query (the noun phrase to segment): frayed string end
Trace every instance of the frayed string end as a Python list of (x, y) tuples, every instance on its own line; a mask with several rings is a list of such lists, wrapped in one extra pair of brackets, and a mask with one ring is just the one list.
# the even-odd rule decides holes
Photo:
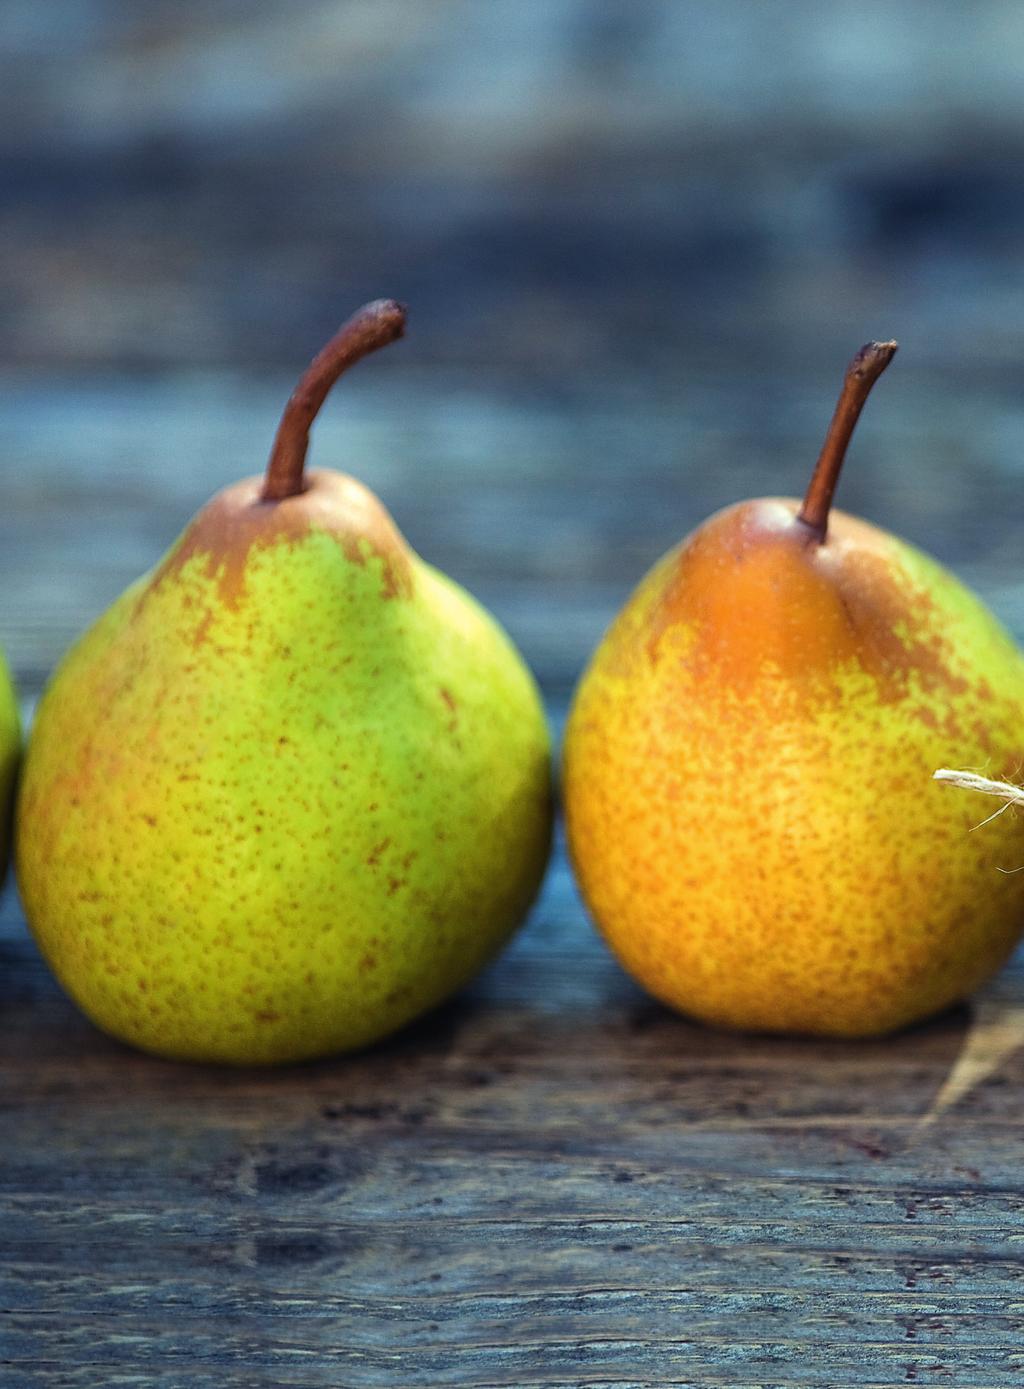
[(961, 771), (950, 769), (941, 769), (934, 772), (933, 776), (935, 780), (967, 790), (971, 790), (1000, 798), (1008, 805), (1024, 805), (1024, 788), (1006, 781), (992, 779), (967, 771)]

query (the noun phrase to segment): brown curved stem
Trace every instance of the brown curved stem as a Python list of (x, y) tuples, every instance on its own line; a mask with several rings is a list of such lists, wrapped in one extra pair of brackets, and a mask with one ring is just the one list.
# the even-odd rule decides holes
[(832, 500), (849, 443), (862, 409), (875, 382), (886, 368), (897, 350), (896, 341), (868, 343), (860, 349), (849, 365), (837, 405), (798, 516), (812, 531), (819, 542), (825, 541)]
[(311, 426), (329, 391), (341, 374), (363, 357), (387, 345), (403, 335), (406, 319), (406, 308), (394, 300), (378, 300), (363, 306), (338, 331), (315, 358), (301, 378), (284, 409), (271, 452), (261, 496), (263, 500), (276, 501), (301, 493), (305, 486), (303, 473)]

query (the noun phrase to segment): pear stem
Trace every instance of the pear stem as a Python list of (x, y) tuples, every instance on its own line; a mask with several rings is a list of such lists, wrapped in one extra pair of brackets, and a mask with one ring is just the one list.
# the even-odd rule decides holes
[(829, 515), (835, 490), (848, 446), (862, 409), (875, 382), (889, 364), (897, 349), (896, 341), (871, 342), (862, 347), (849, 364), (837, 405), (798, 516), (810, 528), (819, 544), (826, 540)]
[(310, 428), (328, 393), (341, 374), (365, 356), (389, 344), (404, 334), (406, 311), (396, 300), (373, 301), (359, 309), (336, 333), (314, 359), (301, 378), (286, 405), (273, 443), (261, 496), (262, 500), (278, 501), (305, 491), (304, 465), (309, 443)]

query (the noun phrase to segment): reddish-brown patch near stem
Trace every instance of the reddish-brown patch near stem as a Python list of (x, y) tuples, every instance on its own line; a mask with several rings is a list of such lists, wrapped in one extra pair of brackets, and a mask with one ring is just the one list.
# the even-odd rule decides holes
[[(384, 506), (366, 487), (347, 475), (323, 470), (309, 473), (305, 491), (278, 501), (263, 501), (260, 496), (262, 479), (246, 479), (219, 492), (194, 518), (139, 600), (143, 605), (149, 593), (197, 560), (207, 578), (217, 581), (219, 598), (228, 608), (236, 609), (246, 594), (246, 567), (252, 551), (281, 545), (292, 546), (316, 532), (332, 538), (350, 562), (364, 566), (369, 554), (382, 560), (382, 599), (403, 598), (412, 595), (411, 557), (407, 545)], [(197, 639), (202, 640), (208, 620), (197, 629)]]
[(968, 683), (951, 669), (951, 648), (937, 622), (934, 600), (923, 589), (900, 582), (894, 571), (893, 540), (873, 526), (839, 512), (832, 513), (827, 540), (820, 544), (796, 518), (796, 500), (765, 499), (737, 505), (711, 518), (678, 550), (661, 594), (655, 598), (646, 630), (639, 633), (651, 661), (664, 657), (666, 635), (672, 628), (687, 629), (686, 663), (696, 678), (713, 678), (739, 693), (755, 685), (767, 664), (794, 690), (817, 688), (845, 665), (856, 663), (876, 682), (882, 703), (905, 698), (911, 671), (919, 690), (964, 694)]

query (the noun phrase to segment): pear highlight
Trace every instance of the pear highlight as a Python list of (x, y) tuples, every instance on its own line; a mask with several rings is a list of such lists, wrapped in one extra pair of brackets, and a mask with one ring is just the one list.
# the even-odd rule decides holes
[(376, 497), (349, 475), (304, 469), (310, 424), (341, 371), (403, 334), (406, 312), (392, 300), (360, 309), (311, 364), (285, 409), (265, 475), (228, 486), (199, 513), (161, 563), (124, 593), (64, 659), (43, 698), (29, 743), (18, 806), (16, 868), (29, 925), (60, 982), (96, 1024), (128, 1043), (168, 1057), (241, 1064), (295, 1061), (362, 1047), (398, 1029), (460, 988), (495, 954), (524, 915), (539, 886), (550, 847), (551, 800), (548, 733), (537, 687), (509, 639), (472, 597), (413, 553)]
[(995, 871), (1019, 860), (1019, 839), (1004, 817), (972, 835), (969, 810), (930, 780), (934, 768), (956, 760), (1008, 777), (1020, 766), (1024, 717), (1024, 658), (991, 613), (945, 569), (909, 544), (831, 506), (843, 458), (867, 394), (896, 351), (896, 343), (871, 343), (851, 363), (805, 499), (765, 498), (729, 507), (711, 518), (652, 568), (609, 629), (578, 686), (565, 735), (564, 780), (569, 848), (591, 916), (626, 969), (657, 997), (691, 1017), (739, 1029), (856, 1037), (890, 1032), (968, 996), (1006, 960), (1024, 927), (1024, 878)]

